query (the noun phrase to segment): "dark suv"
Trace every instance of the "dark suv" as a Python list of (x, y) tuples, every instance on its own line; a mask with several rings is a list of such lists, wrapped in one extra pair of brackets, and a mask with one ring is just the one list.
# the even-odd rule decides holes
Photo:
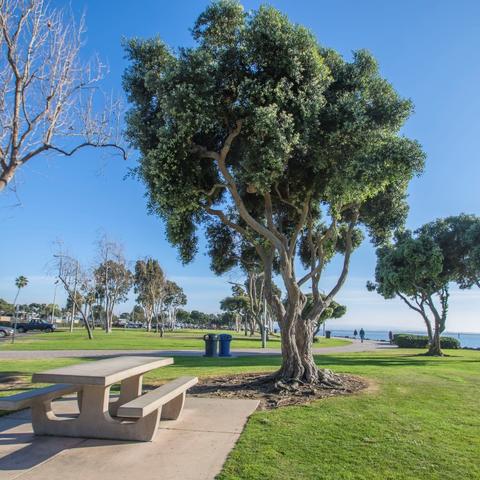
[(52, 333), (57, 327), (53, 324), (43, 320), (32, 320), (28, 322), (18, 322), (16, 329), (19, 333), (24, 333), (30, 331), (37, 330), (42, 331), (46, 333)]

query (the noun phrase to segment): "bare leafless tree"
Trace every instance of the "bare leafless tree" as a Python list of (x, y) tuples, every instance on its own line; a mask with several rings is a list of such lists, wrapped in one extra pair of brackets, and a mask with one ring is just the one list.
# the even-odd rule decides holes
[[(96, 58), (86, 64), (79, 59), (85, 25), (83, 16), (78, 23), (62, 10), (52, 8), (42, 0), (0, 0), (0, 192), (10, 184), (19, 168), (34, 158), (49, 151), (69, 157), (85, 147), (110, 147), (125, 157), (126, 153), (119, 140), (120, 107), (118, 101), (105, 98), (98, 86), (106, 72), (106, 67)], [(104, 105), (99, 109), (100, 96)]]
[(98, 262), (94, 270), (94, 274), (97, 296), (103, 301), (106, 314), (105, 323), (105, 331), (109, 334), (112, 330), (114, 306), (126, 300), (129, 292), (133, 284), (133, 275), (128, 268), (124, 254), (122, 245), (110, 239), (105, 235), (102, 235), (98, 241), (97, 245), (98, 253), (97, 252)]
[[(62, 253), (57, 253), (55, 257), (58, 270), (58, 277), (66, 292), (75, 307), (75, 310), (80, 313), (85, 326), (87, 330), (89, 339), (93, 339), (93, 332), (89, 320), (91, 305), (90, 297), (93, 287), (93, 280), (90, 272), (82, 268), (78, 260), (68, 254)], [(74, 320), (72, 317), (72, 325)]]

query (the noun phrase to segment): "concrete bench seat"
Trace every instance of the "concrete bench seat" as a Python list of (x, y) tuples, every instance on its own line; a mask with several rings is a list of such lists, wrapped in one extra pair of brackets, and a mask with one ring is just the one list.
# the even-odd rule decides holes
[(79, 391), (81, 387), (74, 385), (62, 384), (58, 384), (46, 387), (34, 389), (6, 397), (0, 397), (0, 410), (14, 411), (29, 407), (36, 402), (50, 401), (68, 394), (74, 393)]
[(191, 376), (180, 377), (153, 390), (131, 401), (120, 406), (117, 413), (117, 417), (134, 418), (142, 418), (156, 410), (161, 410), (161, 419), (177, 420), (182, 410), (185, 400), (186, 391), (198, 382), (198, 378)]

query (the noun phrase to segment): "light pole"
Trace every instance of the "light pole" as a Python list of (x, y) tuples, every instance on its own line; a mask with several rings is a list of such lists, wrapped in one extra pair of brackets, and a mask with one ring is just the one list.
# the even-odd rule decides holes
[(78, 260), (76, 262), (75, 272), (74, 289), (72, 303), (71, 321), (70, 328), (70, 333), (74, 332), (73, 331), (73, 328), (75, 316), (76, 295), (77, 291), (77, 281), (79, 265)]
[(58, 279), (57, 279), (54, 284), (54, 293), (52, 306), (51, 313), (51, 322), (53, 325), (54, 321), (54, 315), (55, 309), (56, 295), (58, 283)]

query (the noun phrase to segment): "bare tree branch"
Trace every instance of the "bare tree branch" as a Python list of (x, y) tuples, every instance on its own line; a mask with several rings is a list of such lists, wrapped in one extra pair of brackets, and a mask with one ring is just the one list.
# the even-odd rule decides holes
[[(78, 24), (61, 10), (52, 8), (43, 0), (3, 0), (0, 4), (0, 193), (12, 181), (19, 168), (36, 156), (51, 151), (69, 157), (86, 146), (116, 149), (126, 158), (127, 151), (121, 144), (120, 117), (120, 102), (104, 97), (102, 102), (98, 97), (102, 95), (99, 85), (106, 72), (105, 66), (96, 58), (87, 64), (80, 61), (80, 51), (85, 30), (83, 16)], [(102, 108), (97, 109), (98, 103), (104, 103)]]

